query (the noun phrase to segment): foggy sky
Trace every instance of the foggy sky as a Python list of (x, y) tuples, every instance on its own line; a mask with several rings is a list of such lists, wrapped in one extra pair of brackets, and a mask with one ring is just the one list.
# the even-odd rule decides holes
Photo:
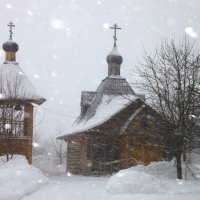
[[(142, 51), (143, 47), (151, 53), (159, 45), (162, 39), (181, 38), (183, 34), (188, 34), (192, 39), (196, 39), (199, 43), (200, 25), (200, 0), (92, 0), (0, 0), (0, 43), (2, 44), (8, 40), (9, 36), (7, 24), (11, 21), (17, 26), (14, 29), (14, 39), (19, 45), (19, 50), (17, 53), (17, 61), (37, 90), (47, 101), (38, 109), (36, 119), (37, 123), (43, 121), (36, 127), (36, 131), (43, 135), (56, 135), (59, 130), (63, 134), (78, 115), (80, 111), (80, 100), (81, 90), (89, 90), (94, 91), (100, 83), (107, 75), (107, 68), (106, 57), (112, 49), (113, 43), (113, 31), (106, 28), (116, 23), (123, 29), (117, 35), (118, 39), (117, 44), (118, 50), (123, 57), (124, 61), (121, 68), (121, 75), (127, 78), (130, 83), (134, 82), (134, 78), (129, 71), (142, 61)], [(4, 53), (1, 49), (0, 54), (0, 60), (2, 64), (4, 60)]]

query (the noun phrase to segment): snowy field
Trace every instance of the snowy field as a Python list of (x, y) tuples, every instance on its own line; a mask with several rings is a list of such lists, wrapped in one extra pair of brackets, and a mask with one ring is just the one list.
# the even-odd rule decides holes
[(42, 185), (47, 184), (48, 180), (48, 178), (38, 169), (32, 165), (29, 165), (25, 157), (21, 156), (16, 156), (18, 157), (13, 157), (13, 159), (8, 162), (5, 162), (5, 157), (0, 157), (0, 200), (16, 200), (20, 199), (24, 196), (32, 193), (38, 190)]
[(47, 178), (40, 170), (33, 166), (28, 164), (25, 158), (21, 156), (19, 156), (6, 163), (0, 159), (0, 200), (77, 200), (92, 200), (96, 199), (101, 200), (125, 200), (123, 199), (132, 200), (183, 200), (200, 200), (200, 182), (199, 178), (200, 172), (199, 165), (192, 166), (192, 169), (197, 178), (196, 181), (192, 176), (188, 174), (188, 181), (177, 180), (174, 178), (176, 175), (176, 169), (173, 162), (161, 162), (153, 163), (147, 166), (138, 166), (123, 170), (111, 177), (92, 177), (74, 176), (68, 173), (61, 176), (51, 176)]
[[(179, 191), (181, 192), (171, 190), (170, 192), (164, 193), (140, 193), (140, 190), (138, 193), (134, 194), (126, 192), (127, 193), (112, 193), (107, 191), (107, 184), (110, 178), (95, 178), (87, 177), (74, 176), (70, 177), (59, 177), (51, 178), (50, 183), (42, 188), (38, 191), (21, 199), (24, 200), (80, 200), (125, 200), (123, 199), (132, 200), (163, 200), (200, 200), (200, 192), (194, 192), (194, 190), (190, 192), (189, 191), (185, 192)], [(191, 182), (190, 185), (192, 190), (193, 185), (196, 188), (200, 188), (200, 183), (196, 184)], [(181, 187), (178, 182), (174, 181), (173, 184), (175, 188)], [(147, 183), (143, 182), (144, 185), (152, 183)], [(137, 182), (136, 178), (133, 182)]]

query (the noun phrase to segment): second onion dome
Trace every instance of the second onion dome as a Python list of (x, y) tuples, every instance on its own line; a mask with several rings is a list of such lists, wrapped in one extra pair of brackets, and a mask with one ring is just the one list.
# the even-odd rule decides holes
[(119, 53), (117, 49), (117, 47), (118, 46), (114, 45), (113, 49), (109, 55), (107, 57), (107, 62), (110, 63), (116, 63), (120, 65), (122, 64), (123, 60), (123, 58)]

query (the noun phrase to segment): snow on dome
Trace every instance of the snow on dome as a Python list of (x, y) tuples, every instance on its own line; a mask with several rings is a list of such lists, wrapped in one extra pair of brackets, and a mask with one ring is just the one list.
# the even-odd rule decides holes
[(116, 46), (114, 46), (113, 49), (109, 55), (120, 55), (118, 51)]
[(98, 126), (102, 124), (118, 113), (126, 107), (132, 102), (139, 98), (134, 95), (119, 96), (107, 95), (103, 95), (102, 101), (101, 102), (97, 109), (95, 114), (92, 118), (87, 121), (83, 121), (78, 124), (73, 125), (70, 129), (66, 130), (68, 134), (77, 133), (91, 129)]

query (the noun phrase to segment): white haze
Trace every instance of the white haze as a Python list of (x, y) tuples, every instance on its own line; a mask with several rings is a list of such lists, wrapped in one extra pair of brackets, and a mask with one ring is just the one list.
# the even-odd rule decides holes
[[(18, 43), (20, 48), (17, 54), (17, 60), (24, 71), (36, 88), (47, 100), (37, 112), (37, 121), (43, 120), (36, 128), (36, 131), (45, 136), (58, 134), (58, 132), (63, 133), (75, 119), (79, 113), (80, 109), (80, 100), (81, 90), (95, 90), (103, 78), (107, 76), (107, 69), (106, 56), (112, 49), (113, 44), (112, 31), (107, 28), (111, 25), (116, 23), (123, 28), (118, 34), (118, 50), (123, 56), (124, 60), (122, 67), (121, 74), (128, 79), (129, 82), (134, 82), (134, 76), (130, 75), (130, 70), (142, 60), (142, 52), (143, 46), (152, 53), (162, 39), (179, 38), (184, 34), (188, 34), (193, 39), (199, 40), (200, 28), (200, 0), (194, 0), (97, 0), (1, 0), (0, 5), (1, 10), (0, 15), (0, 43), (3, 44), (9, 37), (7, 24), (12, 20), (16, 26), (14, 30), (14, 38)], [(4, 60), (4, 53), (1, 49), (0, 54), (0, 58), (1, 64)]]

